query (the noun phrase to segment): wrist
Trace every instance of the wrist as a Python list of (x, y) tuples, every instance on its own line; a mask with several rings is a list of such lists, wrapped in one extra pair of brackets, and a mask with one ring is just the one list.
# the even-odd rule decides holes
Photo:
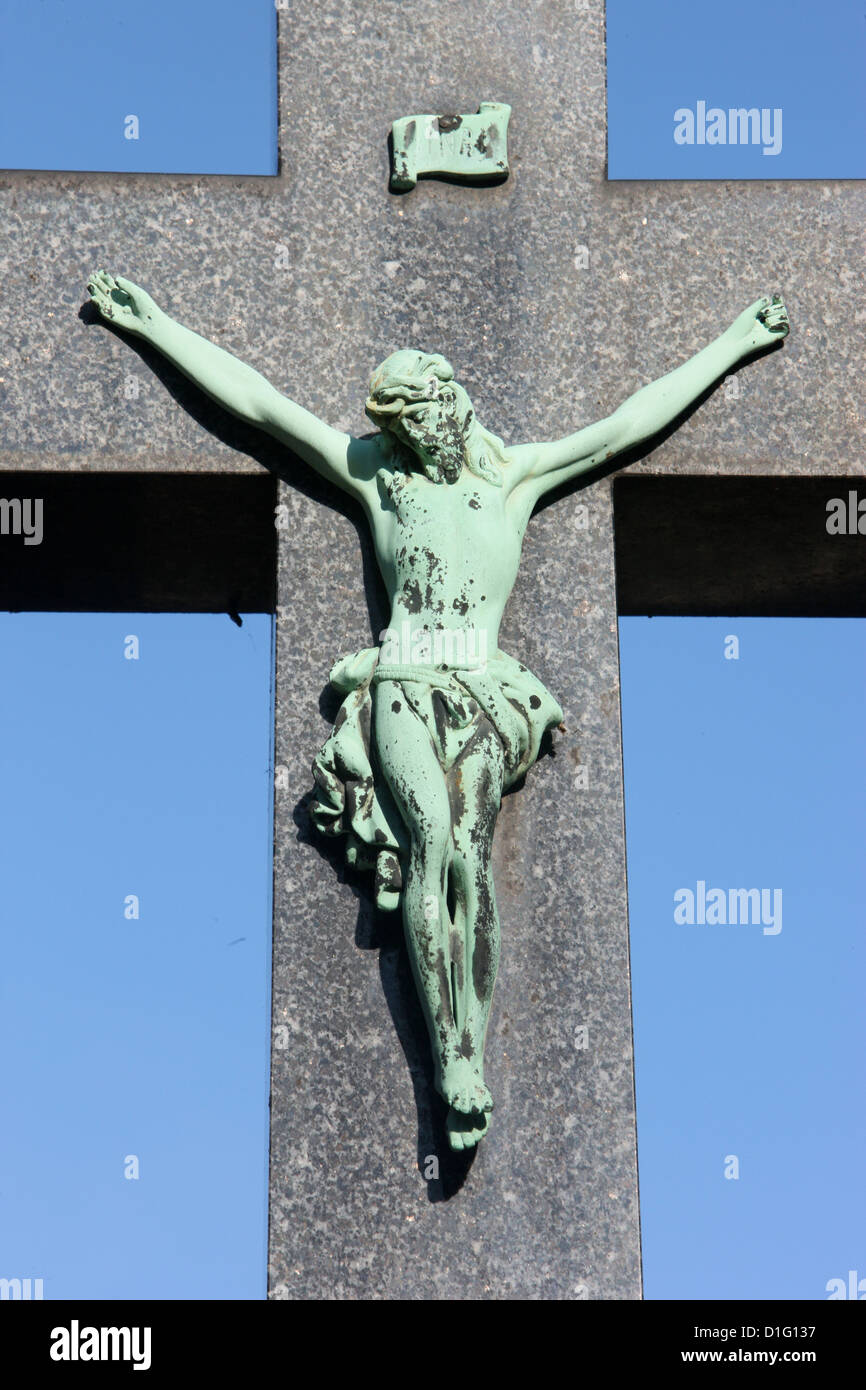
[(155, 305), (152, 305), (138, 321), (138, 331), (141, 336), (152, 342), (161, 344), (165, 340), (167, 327), (171, 321), (166, 314)]
[(751, 352), (754, 345), (751, 341), (751, 334), (743, 335), (742, 330), (738, 331), (736, 323), (720, 336), (719, 342), (725, 359), (728, 365), (735, 365)]

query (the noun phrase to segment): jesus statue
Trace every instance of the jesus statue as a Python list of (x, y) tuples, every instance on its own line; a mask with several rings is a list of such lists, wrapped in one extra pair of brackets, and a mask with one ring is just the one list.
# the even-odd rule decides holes
[(492, 837), (503, 793), (533, 765), (544, 733), (563, 719), (558, 702), (526, 667), (498, 647), (500, 622), (517, 575), (524, 533), (540, 498), (657, 435), (743, 360), (778, 343), (788, 332), (787, 314), (779, 296), (758, 298), (724, 333), (682, 365), (633, 394), (610, 415), (558, 441), (507, 445), (478, 421), (470, 400), (444, 356), (412, 350), (393, 352), (373, 373), (365, 409), (378, 432), (357, 438), (329, 426), (285, 396), (252, 368), (172, 319), (131, 281), (98, 271), (87, 288), (101, 315), (117, 327), (146, 339), (198, 386), (236, 416), (268, 432), (319, 473), (362, 503), (391, 607), (389, 625), (374, 646), (338, 661), (330, 681), (344, 697), (332, 732), (314, 763), (313, 822), (325, 834), (346, 836), (348, 863), (374, 870), (378, 905), (401, 910), (411, 967), (430, 1037), (437, 1089), (449, 1108), (446, 1126), (452, 1150), (472, 1149), (487, 1132), (494, 1101), (484, 1079), (483, 1052), (500, 951), (500, 933), (491, 868)]

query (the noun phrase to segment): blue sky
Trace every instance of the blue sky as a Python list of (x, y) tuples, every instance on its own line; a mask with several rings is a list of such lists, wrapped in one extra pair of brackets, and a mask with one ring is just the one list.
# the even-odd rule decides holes
[[(0, 168), (98, 171), (274, 175), (277, 171), (276, 9), (272, 0), (152, 0), (136, 4), (101, 0), (0, 0)], [(138, 118), (137, 138), (127, 138), (136, 128), (126, 121), (130, 115)]]
[[(862, 1074), (866, 875), (866, 726), (862, 717), (866, 679), (866, 620), (627, 618), (620, 619), (627, 850), (636, 1065), (639, 1169), (646, 1297), (675, 1299), (827, 1299), (826, 1282), (856, 1269), (866, 1279), (866, 1125)], [(781, 888), (781, 931), (765, 933), (763, 925), (690, 925), (674, 921), (674, 894), (701, 881), (709, 888)], [(739, 659), (725, 659), (725, 638), (739, 637)]]
[[(0, 648), (7, 677), (0, 685), (0, 872), (3, 888), (0, 1026), (6, 1066), (0, 1086), (0, 1276), (44, 1280), (44, 1297), (264, 1298), (266, 1263), (271, 853), (271, 619), (249, 614), (240, 630), (223, 615), (0, 615)], [(629, 887), (643, 1247), (648, 1298), (826, 1298), (827, 1281), (866, 1271), (862, 1027), (866, 735), (862, 732), (866, 623), (858, 620), (626, 619), (620, 621)], [(766, 933), (762, 924), (688, 925), (674, 921), (674, 894), (702, 881), (710, 888), (755, 887), (782, 890), (781, 931)], [(124, 659), (124, 641), (140, 638), (139, 661)], [(124, 916), (130, 893), (139, 896), (139, 918)], [(138, 1179), (124, 1176), (130, 1154), (139, 1159)], [(731, 635), (740, 641), (737, 661), (724, 656)], [(733, 1156), (740, 1176), (724, 1177)]]
[[(609, 177), (616, 179), (699, 179), (866, 178), (866, 7), (856, 0), (729, 0), (719, 7), (678, 0), (607, 0), (607, 98)], [(780, 153), (765, 156), (759, 144), (689, 145), (674, 143), (674, 112), (685, 107), (697, 112), (697, 101), (725, 110), (742, 107), (782, 111)]]
[[(240, 630), (225, 614), (0, 614), (0, 728), (0, 881), (3, 887), (0, 944), (0, 1049), (6, 1061), (0, 1081), (0, 1277), (43, 1279), (44, 1298), (264, 1298), (266, 1290), (266, 1252), (272, 864), (271, 617), (247, 614)], [(124, 659), (124, 639), (140, 638), (140, 659)], [(139, 897), (139, 919), (124, 915), (130, 894)], [(125, 1177), (130, 1155), (138, 1157), (139, 1178)]]

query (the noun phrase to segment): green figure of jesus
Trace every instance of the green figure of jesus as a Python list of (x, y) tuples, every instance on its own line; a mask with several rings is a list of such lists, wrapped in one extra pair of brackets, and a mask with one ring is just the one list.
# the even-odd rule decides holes
[(212, 398), (238, 417), (265, 430), (363, 505), (391, 606), (390, 621), (378, 644), (337, 662), (330, 679), (345, 697), (332, 733), (315, 761), (312, 820), (324, 833), (347, 836), (346, 862), (375, 870), (378, 904), (402, 910), (408, 952), (432, 1047), (436, 1087), (449, 1108), (446, 1127), (452, 1149), (472, 1149), (486, 1133), (494, 1103), (484, 1079), (483, 1051), (499, 957), (500, 933), (491, 868), (492, 839), (502, 794), (535, 761), (543, 734), (563, 718), (556, 700), (524, 665), (498, 648), (499, 625), (517, 574), (525, 529), (540, 497), (657, 435), (746, 358), (777, 343), (788, 331), (787, 313), (779, 297), (763, 297), (743, 312), (724, 333), (680, 367), (633, 394), (609, 416), (558, 441), (507, 446), (478, 422), (468, 396), (441, 355), (406, 350), (390, 355), (373, 374), (365, 410), (379, 432), (360, 439), (336, 430), (287, 398), (253, 369), (173, 320), (130, 280), (94, 273), (87, 287), (103, 318), (151, 343)]

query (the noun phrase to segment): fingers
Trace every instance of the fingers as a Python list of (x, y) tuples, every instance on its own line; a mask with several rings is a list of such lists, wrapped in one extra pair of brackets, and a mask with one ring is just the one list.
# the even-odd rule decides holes
[(99, 270), (90, 275), (87, 286), (88, 292), (102, 315), (109, 319), (114, 319), (120, 315), (125, 323), (131, 323), (137, 316), (136, 302), (133, 292), (137, 287), (121, 277), (114, 277), (104, 270)]
[(769, 296), (762, 296), (753, 303), (746, 312), (755, 317), (760, 317), (769, 306), (771, 301)]
[(783, 312), (785, 307), (781, 298), (778, 294), (773, 296), (763, 296), (756, 304), (758, 315), (762, 318), (780, 310)]
[(758, 316), (768, 331), (779, 334), (787, 334), (789, 327), (789, 322), (786, 308), (780, 296), (775, 294), (771, 299), (767, 298), (766, 307)]
[(109, 300), (112, 290), (115, 286), (114, 279), (103, 270), (98, 270), (91, 275), (88, 281), (87, 288), (90, 294), (98, 303)]
[(100, 312), (103, 316), (113, 317), (110, 279), (104, 271), (97, 271), (90, 276), (87, 286), (88, 293)]

